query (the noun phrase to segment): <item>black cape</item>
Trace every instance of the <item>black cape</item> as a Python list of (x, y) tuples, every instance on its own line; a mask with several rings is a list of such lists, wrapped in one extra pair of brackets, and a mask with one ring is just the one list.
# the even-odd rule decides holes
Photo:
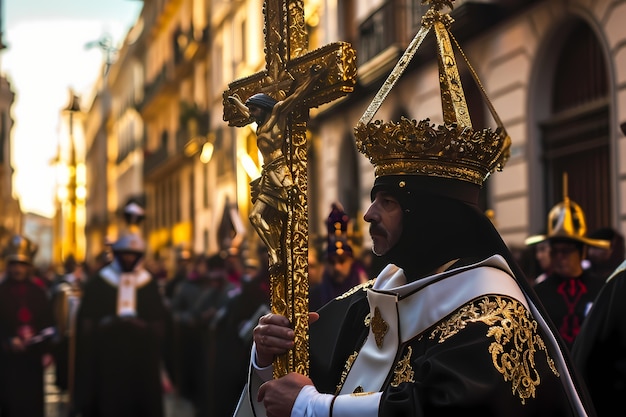
[(97, 274), (87, 283), (77, 316), (77, 375), (75, 401), (77, 410), (81, 412), (83, 417), (159, 417), (164, 415), (160, 373), (161, 369), (161, 346), (167, 316), (167, 312), (155, 280), (151, 279), (143, 286), (136, 289), (136, 317), (128, 319), (117, 317), (117, 288)]
[(599, 416), (622, 416), (626, 414), (626, 355), (626, 263), (623, 263), (607, 281), (598, 295), (591, 310), (588, 314), (572, 349), (572, 356), (575, 364), (586, 382), (597, 412)]

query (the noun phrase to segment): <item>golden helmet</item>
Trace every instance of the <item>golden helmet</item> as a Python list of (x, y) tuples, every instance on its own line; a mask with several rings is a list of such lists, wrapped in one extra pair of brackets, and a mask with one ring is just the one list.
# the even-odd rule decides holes
[(584, 213), (581, 207), (567, 196), (567, 175), (564, 173), (564, 187), (565, 191), (564, 200), (553, 207), (548, 214), (547, 235), (539, 235), (531, 236), (525, 240), (526, 245), (533, 245), (549, 239), (567, 239), (576, 241), (591, 246), (607, 249), (610, 247), (610, 242), (606, 240), (587, 238), (587, 227)]
[(21, 262), (31, 264), (38, 248), (36, 244), (25, 237), (20, 235), (14, 235), (10, 240), (5, 250), (5, 258), (6, 262)]

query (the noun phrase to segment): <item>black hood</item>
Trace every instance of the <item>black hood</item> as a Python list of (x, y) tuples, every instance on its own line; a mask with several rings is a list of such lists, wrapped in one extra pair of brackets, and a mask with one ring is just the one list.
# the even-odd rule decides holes
[(456, 259), (482, 259), (498, 253), (509, 259), (508, 250), (491, 222), (476, 205), (479, 188), (472, 184), (438, 178), (401, 176), (378, 177), (372, 191), (372, 196), (383, 190), (394, 196), (399, 202), (404, 212), (403, 219), (403, 230), (399, 241), (383, 258), (386, 263), (392, 263), (404, 269), (408, 279), (413, 280), (429, 274), (446, 262)]

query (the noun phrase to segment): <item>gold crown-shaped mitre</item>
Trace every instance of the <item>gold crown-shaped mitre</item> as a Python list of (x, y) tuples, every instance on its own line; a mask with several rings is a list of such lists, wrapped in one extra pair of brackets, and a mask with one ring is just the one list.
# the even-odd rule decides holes
[[(510, 155), (511, 140), (489, 100), (475, 72), (462, 53), (479, 87), (498, 126), (495, 130), (489, 128), (473, 130), (450, 39), (449, 27), (453, 20), (449, 15), (439, 11), (445, 6), (452, 8), (452, 1), (431, 1), (423, 2), (433, 4), (422, 20), (422, 27), (355, 128), (357, 149), (366, 156), (375, 167), (376, 176), (405, 174), (440, 177), (462, 180), (481, 185), (493, 171), (502, 170)], [(444, 125), (432, 125), (429, 119), (418, 121), (403, 117), (397, 122), (371, 121), (373, 115), (406, 67), (423, 39), (432, 27), (437, 37), (439, 71)]]
[(368, 157), (370, 161), (375, 167), (375, 176), (381, 176), (399, 174), (424, 175), (463, 180), (481, 185), (490, 173), (503, 168), (509, 156), (510, 138), (504, 129), (497, 128), (494, 132), (490, 129), (476, 130), (456, 124), (447, 124), (436, 126), (427, 118), (418, 122), (403, 117), (399, 122), (391, 122), (385, 123), (378, 121), (365, 125), (360, 123), (355, 129), (357, 149)]

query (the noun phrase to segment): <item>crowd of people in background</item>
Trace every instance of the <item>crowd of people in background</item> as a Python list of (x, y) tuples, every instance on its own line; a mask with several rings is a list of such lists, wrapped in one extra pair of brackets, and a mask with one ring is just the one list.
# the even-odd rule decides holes
[[(262, 245), (252, 254), (246, 256), (234, 251), (197, 255), (187, 247), (178, 247), (174, 267), (169, 274), (160, 261), (145, 259), (145, 244), (136, 229), (123, 235), (103, 252), (94, 265), (85, 265), (68, 256), (61, 272), (39, 271), (32, 265), (37, 244), (22, 236), (15, 236), (4, 250), (5, 271), (0, 286), (0, 416), (44, 416), (43, 372), (47, 366), (54, 366), (55, 383), (62, 391), (71, 392), (71, 416), (163, 416), (163, 393), (172, 392), (192, 403), (196, 417), (232, 415), (247, 379), (247, 365), (253, 341), (252, 332), (260, 317), (270, 312), (270, 289), (267, 249)], [(547, 233), (529, 237), (527, 242), (537, 268), (528, 271), (530, 281), (567, 346), (571, 349), (595, 300), (609, 277), (625, 259), (624, 237), (612, 228), (604, 227), (586, 234), (584, 212), (573, 202), (567, 199), (549, 212)], [(323, 249), (309, 248), (310, 309), (314, 311), (358, 285), (364, 284), (379, 272), (372, 264), (367, 252), (357, 257), (348, 234), (350, 220), (340, 204), (333, 204), (327, 223), (328, 233)], [(556, 220), (563, 218), (576, 220), (570, 224)]]
[[(80, 263), (72, 255), (66, 258), (60, 270), (38, 271), (33, 262), (37, 244), (23, 236), (16, 236), (3, 251), (6, 270), (0, 280), (0, 336), (4, 342), (0, 354), (0, 416), (44, 416), (44, 370), (50, 366), (54, 372), (54, 384), (71, 399), (69, 416), (163, 417), (163, 394), (169, 392), (189, 402), (197, 417), (232, 415), (246, 382), (253, 330), (261, 316), (270, 312), (270, 286), (267, 249), (261, 244), (252, 252), (223, 251), (211, 254), (195, 253), (185, 244), (176, 248), (173, 270), (168, 271), (162, 260), (145, 258), (145, 245), (136, 223), (116, 241), (110, 243), (92, 265)], [(377, 272), (366, 269), (366, 257), (361, 261), (352, 247), (347, 230), (349, 219), (339, 204), (335, 204), (329, 216), (329, 228), (339, 227), (318, 250), (313, 246), (309, 250), (311, 309), (316, 309), (354, 286), (370, 279)]]

